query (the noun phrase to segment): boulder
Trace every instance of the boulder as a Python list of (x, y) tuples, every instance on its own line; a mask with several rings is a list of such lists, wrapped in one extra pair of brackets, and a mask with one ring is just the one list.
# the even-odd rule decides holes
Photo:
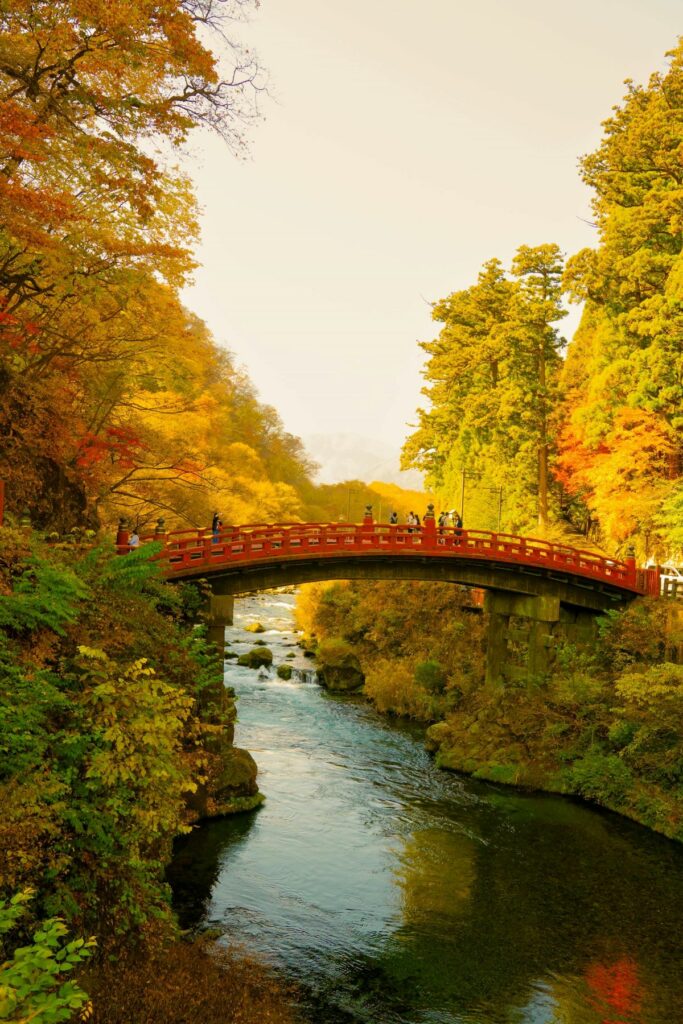
[(256, 781), (257, 773), (257, 765), (251, 754), (246, 750), (238, 748), (232, 748), (232, 750), (224, 756), (222, 767), (217, 776), (215, 784), (215, 797), (219, 802), (232, 800), (236, 797), (250, 796), (255, 794), (258, 789)]
[(350, 692), (360, 689), (364, 683), (364, 675), (358, 658), (349, 644), (342, 640), (332, 639), (321, 642), (317, 651), (318, 660), (318, 679), (321, 684), (328, 689), (336, 691)]
[(284, 680), (288, 680), (291, 679), (293, 670), (291, 666), (282, 664), (277, 667), (277, 676)]
[(252, 633), (258, 634), (266, 632), (265, 628), (260, 622), (255, 622), (245, 627), (245, 630)]
[(258, 669), (264, 666), (268, 667), (272, 664), (273, 658), (272, 652), (266, 647), (254, 647), (249, 651), (239, 656), (237, 660), (237, 665)]

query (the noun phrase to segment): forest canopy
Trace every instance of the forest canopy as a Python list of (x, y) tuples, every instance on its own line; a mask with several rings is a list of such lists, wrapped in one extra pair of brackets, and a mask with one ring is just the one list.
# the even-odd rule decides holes
[[(681, 254), (683, 221), (683, 42), (679, 42), (664, 73), (655, 73), (644, 87), (628, 81), (625, 98), (604, 123), (601, 145), (581, 161), (582, 178), (591, 189), (597, 244), (570, 257), (563, 270), (563, 256), (555, 244), (519, 248), (508, 273), (498, 259), (485, 262), (476, 283), (433, 304), (433, 318), (442, 325), (438, 338), (421, 344), (428, 357), (424, 372), (427, 407), (418, 411), (418, 425), (404, 446), (404, 466), (422, 468), (441, 505), (459, 505), (463, 470), (472, 482), (467, 526), (495, 527), (495, 494), (504, 494), (502, 526), (509, 530), (552, 529), (552, 521), (616, 552), (634, 544), (641, 558), (674, 558), (683, 548), (683, 261)], [(584, 305), (579, 329), (568, 345), (559, 335), (563, 295)]]

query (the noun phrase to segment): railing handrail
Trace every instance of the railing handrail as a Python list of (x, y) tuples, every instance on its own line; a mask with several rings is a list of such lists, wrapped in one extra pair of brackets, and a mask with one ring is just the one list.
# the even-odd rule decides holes
[[(214, 570), (231, 564), (238, 565), (277, 560), (293, 560), (313, 554), (318, 558), (358, 555), (381, 552), (410, 558), (416, 555), (477, 559), (560, 570), (575, 576), (597, 580), (637, 593), (659, 594), (659, 580), (656, 570), (637, 570), (634, 558), (623, 561), (580, 548), (535, 537), (438, 525), (433, 520), (421, 525), (377, 523), (315, 522), (256, 523), (224, 526), (214, 534), (211, 528), (185, 529), (144, 535), (140, 541), (163, 540), (166, 546), (154, 558), (167, 562), (167, 575), (187, 574), (198, 575), (205, 569)], [(118, 547), (127, 550), (125, 539)]]
[[(370, 525), (340, 521), (307, 523), (295, 522), (273, 523), (254, 523), (223, 527), (217, 534), (213, 534), (210, 528), (186, 529), (170, 531), (162, 535), (166, 538), (188, 536), (199, 540), (217, 536), (221, 540), (240, 534), (253, 534), (260, 531), (268, 532), (299, 529), (308, 532), (327, 529), (348, 531), (348, 529), (387, 533), (419, 535), (429, 531), (422, 525), (375, 523)], [(629, 564), (618, 559), (602, 555), (590, 550), (531, 536), (494, 531), (477, 530), (445, 526), (435, 528), (433, 532), (438, 536), (450, 535), (487, 538), (505, 543), (517, 543), (533, 547), (541, 547), (553, 552), (564, 552), (574, 554), (613, 566), (627, 569)], [(159, 538), (160, 534), (150, 533), (140, 537), (141, 543)]]

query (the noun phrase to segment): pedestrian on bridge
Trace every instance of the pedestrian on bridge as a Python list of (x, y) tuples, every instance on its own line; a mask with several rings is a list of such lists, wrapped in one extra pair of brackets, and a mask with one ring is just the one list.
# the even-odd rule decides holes
[(398, 523), (398, 516), (396, 512), (392, 511), (389, 521), (390, 525), (397, 525)]
[(218, 511), (215, 511), (213, 515), (211, 530), (213, 536), (212, 543), (217, 544), (219, 540), (219, 534), (223, 524), (219, 516)]

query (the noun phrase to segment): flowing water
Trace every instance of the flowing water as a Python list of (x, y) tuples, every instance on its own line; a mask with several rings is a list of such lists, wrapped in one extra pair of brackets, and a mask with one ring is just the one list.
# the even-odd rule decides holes
[(296, 645), (292, 595), (263, 595), (236, 602), (235, 624), (225, 635), (235, 651), (249, 650), (255, 639), (243, 626), (258, 620), (268, 629), (262, 637), (273, 652), (275, 663), (295, 666), (292, 680), (226, 663), (226, 681), (239, 694), (237, 743), (254, 753), (266, 802), (258, 811), (205, 824), (179, 843), (170, 876), (183, 925), (208, 925), (261, 956), (301, 989), (305, 1018), (320, 1024), (362, 1022), (463, 1024), (683, 1024), (683, 848), (622, 819), (561, 798), (525, 795), (437, 770), (423, 748), (420, 732), (380, 717), (358, 698), (329, 695), (315, 683), (313, 667)]

